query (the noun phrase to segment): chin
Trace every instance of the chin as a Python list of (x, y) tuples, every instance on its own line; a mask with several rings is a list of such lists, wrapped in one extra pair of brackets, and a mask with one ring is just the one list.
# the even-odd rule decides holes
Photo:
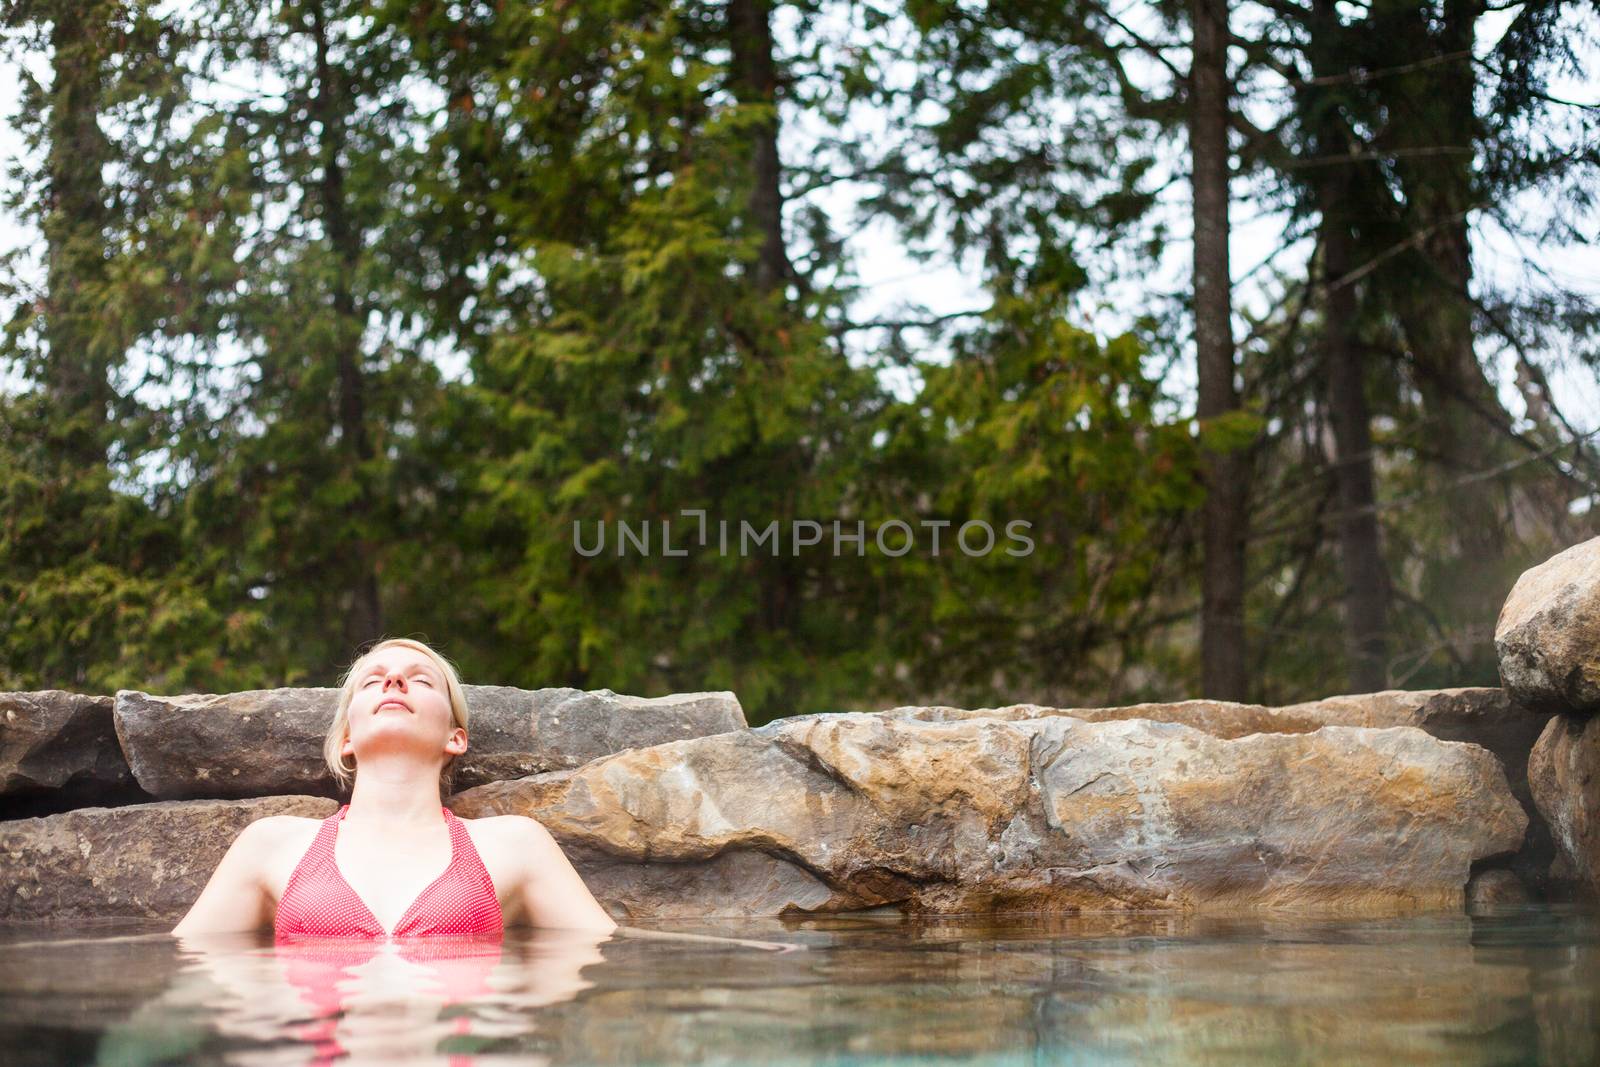
[(445, 744), (443, 737), (432, 736), (432, 732), (413, 718), (404, 718), (396, 716), (391, 718), (375, 718), (362, 730), (363, 750), (375, 739), (383, 739), (379, 748), (382, 752), (395, 752), (397, 747), (420, 749), (425, 746), (430, 748)]

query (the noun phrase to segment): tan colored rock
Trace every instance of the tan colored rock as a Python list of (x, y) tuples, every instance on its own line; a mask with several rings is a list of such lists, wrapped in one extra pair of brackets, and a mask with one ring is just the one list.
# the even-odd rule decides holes
[[(518, 812), (540, 819), (571, 849), (596, 895), (621, 915), (646, 917), (691, 905), (709, 915), (838, 910), (893, 904), (926, 911), (1312, 906), (1358, 911), (1460, 906), (1472, 862), (1516, 851), (1528, 824), (1497, 759), (1479, 746), (1439, 741), (1418, 729), (1326, 727), (1311, 733), (1259, 733), (1226, 740), (1183, 725), (1136, 719), (1092, 723), (1065, 716), (937, 722), (859, 713), (780, 720), (760, 729), (627, 751), (562, 774), (498, 783), (458, 793), (450, 803), (463, 816)], [(759, 885), (728, 874), (740, 855), (760, 860)]]
[(1098, 722), (1138, 719), (1183, 724), (1226, 740), (1260, 732), (1307, 733), (1328, 725), (1380, 728), (1412, 725), (1447, 740), (1469, 740), (1509, 754), (1525, 734), (1528, 742), (1519, 750), (1522, 762), (1548, 716), (1531, 712), (1513, 703), (1501, 688), (1476, 687), (1439, 690), (1397, 690), (1338, 696), (1277, 707), (1202, 699), (1093, 708), (1056, 708), (1030, 704), (978, 709), (902, 706), (882, 712), (885, 717), (934, 722), (992, 719), (1014, 721), (1063, 716)]
[(1553, 888), (1548, 874), (1556, 853), (1554, 843), (1535, 806), (1526, 776), (1529, 753), (1550, 715), (1516, 704), (1503, 689), (1488, 686), (1437, 690), (1396, 690), (1337, 696), (1278, 707), (1199, 699), (1168, 703), (1151, 703), (1105, 708), (1056, 708), (1027, 704), (988, 709), (959, 709), (945, 706), (893, 708), (880, 714), (894, 718), (939, 722), (992, 718), (1014, 721), (1063, 716), (1098, 722), (1144, 719), (1187, 725), (1226, 740), (1260, 732), (1307, 733), (1328, 725), (1377, 728), (1413, 726), (1443, 740), (1479, 744), (1500, 758), (1512, 791), (1531, 820), (1524, 846), (1512, 864), (1518, 877), (1542, 892)]
[[(116, 732), (135, 778), (152, 795), (169, 799), (208, 797), (231, 798), (288, 794), (340, 796), (321, 754), (322, 740), (336, 710), (338, 691), (332, 688), (287, 688), (214, 695), (157, 696), (129, 690), (117, 693), (114, 710)], [(737, 698), (730, 692), (690, 693), (648, 698), (562, 688), (527, 690), (496, 686), (465, 686), (471, 716), (468, 752), (457, 761), (456, 782), (459, 788), (573, 766), (628, 748), (746, 728)]]
[(281, 814), (324, 819), (338, 808), (335, 800), (300, 795), (247, 800), (159, 802), (112, 808), (89, 808), (43, 817), (0, 822), (0, 921), (49, 920), (69, 921), (96, 918), (131, 917), (178, 920), (198, 896), (220, 860), (244, 826), (262, 817)]
[(1505, 689), (1489, 687), (1423, 691), (1394, 691), (1333, 697), (1279, 709), (1291, 715), (1308, 715), (1351, 726), (1413, 725), (1442, 740), (1480, 745), (1500, 759), (1512, 791), (1531, 821), (1522, 847), (1508, 865), (1512, 874), (1524, 886), (1544, 895), (1559, 890), (1550, 877), (1550, 867), (1557, 853), (1549, 828), (1535, 805), (1527, 776), (1530, 753), (1551, 715), (1530, 709), (1514, 700)]
[(1258, 732), (1300, 733), (1314, 731), (1327, 723), (1310, 715), (1281, 713), (1280, 709), (1258, 705), (1201, 699), (1185, 701), (1088, 708), (1060, 708), (1025, 703), (991, 708), (965, 709), (948, 706), (900, 706), (878, 713), (889, 718), (930, 722), (955, 722), (979, 719), (995, 719), (1014, 722), (1057, 717), (1069, 717), (1091, 722), (1123, 721), (1136, 719), (1183, 724), (1221, 738), (1235, 738)]
[(1503, 684), (1520, 703), (1545, 712), (1570, 711), (1588, 713), (1600, 711), (1600, 537), (1569, 548), (1522, 575), (1507, 598), (1496, 625), (1495, 642)]
[(112, 697), (49, 690), (45, 691), (0, 693), (0, 818), (19, 817), (43, 801), (63, 807), (108, 803), (129, 803), (148, 798), (137, 785), (117, 742), (113, 724)]
[(1529, 763), (1529, 778), (1535, 803), (1548, 824), (1567, 873), (1591, 898), (1600, 898), (1600, 716), (1565, 714), (1553, 716), (1535, 745)]

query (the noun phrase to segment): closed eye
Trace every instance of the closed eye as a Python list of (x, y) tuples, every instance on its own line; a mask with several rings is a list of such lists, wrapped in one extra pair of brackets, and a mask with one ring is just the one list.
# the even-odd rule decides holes
[[(413, 676), (412, 681), (419, 682), (435, 687), (434, 681), (424, 675), (418, 674)], [(370, 687), (371, 685), (382, 681), (384, 677), (375, 674), (362, 683), (362, 688)]]

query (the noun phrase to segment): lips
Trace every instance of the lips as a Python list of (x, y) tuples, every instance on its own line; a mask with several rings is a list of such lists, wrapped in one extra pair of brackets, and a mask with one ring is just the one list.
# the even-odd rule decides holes
[(380, 711), (389, 706), (397, 706), (409, 712), (413, 711), (408, 704), (397, 698), (385, 698), (375, 709), (375, 711)]

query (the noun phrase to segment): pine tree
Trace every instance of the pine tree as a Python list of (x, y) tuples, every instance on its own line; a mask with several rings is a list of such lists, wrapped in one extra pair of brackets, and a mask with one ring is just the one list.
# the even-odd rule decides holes
[(107, 692), (119, 687), (181, 685), (208, 675), (220, 643), (218, 618), (183, 567), (183, 546), (160, 499), (140, 479), (159, 435), (158, 420), (130, 382), (130, 350), (157, 311), (130, 296), (126, 280), (140, 269), (130, 220), (138, 216), (140, 165), (127, 159), (130, 145), (122, 136), (132, 108), (153, 84), (166, 84), (166, 37), (144, 4), (40, 2), (7, 4), (3, 16), (13, 54), (30, 50), (49, 57), (50, 86), (26, 79), (14, 117), (38, 169), (16, 164), (7, 206), (42, 234), (43, 276), (37, 282), (25, 248), (11, 254), (4, 266), (5, 292), (12, 309), (0, 357), (22, 388), (0, 398), (0, 670), (0, 686)]

